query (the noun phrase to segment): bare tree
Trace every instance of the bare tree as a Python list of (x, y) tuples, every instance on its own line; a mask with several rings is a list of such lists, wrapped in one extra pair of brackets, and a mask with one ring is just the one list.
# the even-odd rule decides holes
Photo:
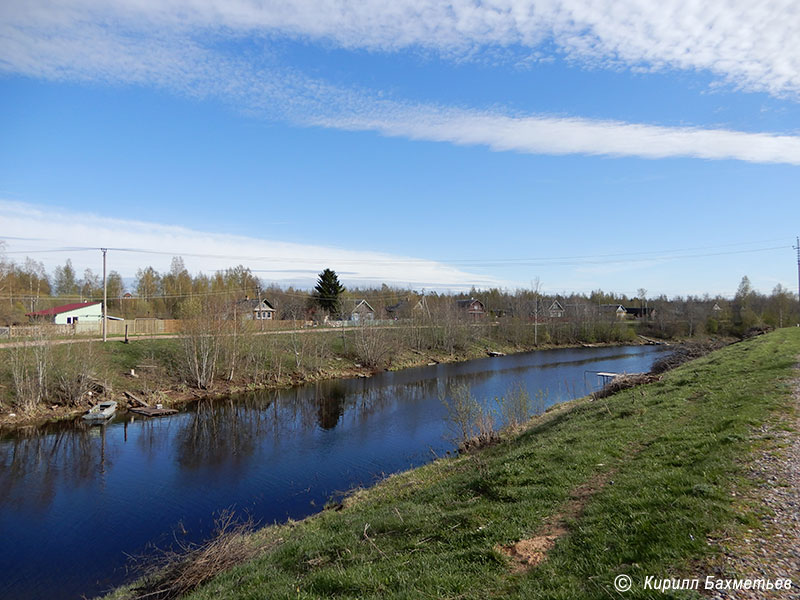
[(360, 321), (356, 327), (354, 333), (353, 350), (355, 358), (359, 363), (369, 368), (375, 369), (384, 367), (390, 362), (396, 347), (396, 342), (391, 330), (367, 321)]
[(184, 380), (199, 389), (208, 389), (212, 386), (216, 374), (221, 351), (221, 338), (224, 333), (225, 325), (221, 307), (209, 302), (191, 301), (184, 304), (184, 317), (182, 321), (181, 344), (182, 348), (181, 359)]
[(52, 357), (53, 397), (58, 399), (62, 404), (75, 406), (85, 398), (92, 387), (96, 372), (97, 357), (92, 343), (78, 344), (69, 343), (60, 345), (52, 351)]
[(7, 348), (14, 392), (15, 403), (21, 412), (29, 412), (34, 410), (48, 397), (49, 383), (49, 371), (51, 364), (51, 343), (42, 326), (33, 329), (33, 339), (11, 347)]

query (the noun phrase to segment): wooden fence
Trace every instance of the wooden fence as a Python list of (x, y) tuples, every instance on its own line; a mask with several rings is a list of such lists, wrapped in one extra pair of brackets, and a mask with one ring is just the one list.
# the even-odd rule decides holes
[[(0, 332), (0, 337), (11, 338), (64, 337), (73, 336), (102, 336), (102, 320), (93, 322), (80, 322), (68, 325), (45, 324), (18, 326), (9, 327)], [(143, 335), (174, 334), (180, 331), (180, 320), (170, 319), (147, 319), (113, 320), (107, 321), (107, 334), (112, 336), (125, 334), (127, 329), (128, 336)]]
[[(102, 321), (94, 322), (80, 322), (69, 325), (43, 324), (5, 327), (0, 328), (0, 339), (19, 338), (63, 337), (76, 336), (97, 337), (102, 336)], [(107, 332), (108, 336), (121, 336), (126, 334), (126, 328), (128, 336), (136, 336), (180, 333), (182, 321), (177, 319), (138, 318), (122, 320), (108, 320)], [(250, 320), (246, 321), (249, 330), (254, 332), (298, 329), (309, 326), (311, 322), (287, 320)]]

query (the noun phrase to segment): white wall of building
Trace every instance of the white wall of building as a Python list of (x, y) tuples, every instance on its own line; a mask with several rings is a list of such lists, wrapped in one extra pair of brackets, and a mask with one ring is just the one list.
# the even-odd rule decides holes
[(55, 324), (63, 325), (67, 324), (87, 322), (97, 322), (102, 320), (102, 303), (97, 303), (78, 308), (55, 315)]

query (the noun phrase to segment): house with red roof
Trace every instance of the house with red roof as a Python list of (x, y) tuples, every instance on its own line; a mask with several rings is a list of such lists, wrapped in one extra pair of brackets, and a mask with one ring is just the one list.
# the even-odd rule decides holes
[(76, 324), (79, 322), (98, 322), (102, 320), (103, 313), (102, 308), (102, 302), (78, 302), (25, 314), (33, 320), (46, 321), (62, 325)]

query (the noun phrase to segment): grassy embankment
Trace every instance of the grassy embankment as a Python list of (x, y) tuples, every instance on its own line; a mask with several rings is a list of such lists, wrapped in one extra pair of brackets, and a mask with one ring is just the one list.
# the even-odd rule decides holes
[[(661, 381), (595, 401), (579, 400), (557, 408), (534, 420), (527, 430), (473, 454), (450, 458), (391, 477), (373, 488), (355, 493), (340, 511), (329, 510), (299, 523), (264, 528), (248, 538), (248, 543), (259, 548), (256, 558), (223, 574), (193, 593), (190, 598), (214, 600), (253, 598), (636, 598), (693, 597), (694, 592), (663, 593), (641, 589), (645, 575), (702, 577), (709, 571), (704, 566), (717, 550), (708, 538), (740, 536), (744, 528), (756, 526), (755, 507), (743, 503), (730, 492), (748, 488), (741, 466), (752, 451), (770, 442), (759, 437), (758, 427), (769, 420), (785, 418), (792, 409), (790, 382), (800, 349), (800, 329), (785, 329), (722, 349), (666, 374)], [(632, 576), (633, 588), (623, 595), (613, 590), (614, 577), (623, 573)], [(119, 590), (114, 597), (130, 597), (126, 591)]]

